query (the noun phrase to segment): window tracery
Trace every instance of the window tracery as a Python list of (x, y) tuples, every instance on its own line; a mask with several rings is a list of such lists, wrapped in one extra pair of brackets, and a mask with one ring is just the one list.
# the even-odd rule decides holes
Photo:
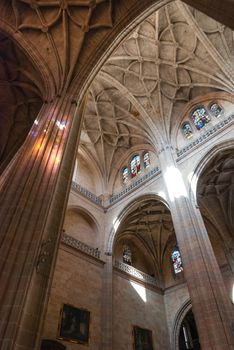
[(151, 167), (151, 163), (150, 152), (148, 151), (144, 151), (139, 154), (136, 154), (130, 158), (129, 165), (124, 165), (122, 168), (120, 172), (122, 184), (125, 185), (132, 179), (134, 178), (143, 171)]
[(177, 245), (173, 250), (172, 255), (171, 253), (171, 258), (173, 266), (174, 273), (177, 275), (178, 274), (182, 272), (183, 271), (183, 267), (181, 255), (179, 249)]
[(192, 112), (191, 117), (195, 126), (198, 130), (202, 129), (208, 122), (209, 124), (210, 118), (207, 111), (204, 106), (200, 106), (202, 107), (197, 108)]
[(224, 113), (224, 109), (217, 101), (213, 101), (209, 104), (199, 106), (194, 109), (190, 115), (190, 117), (193, 121), (193, 125), (187, 120), (186, 120), (182, 123), (180, 128), (181, 132), (185, 138), (185, 139), (189, 139), (193, 137), (194, 133), (196, 133), (196, 130), (199, 131), (208, 123), (213, 120), (212, 119), (213, 117), (217, 118), (221, 117)]

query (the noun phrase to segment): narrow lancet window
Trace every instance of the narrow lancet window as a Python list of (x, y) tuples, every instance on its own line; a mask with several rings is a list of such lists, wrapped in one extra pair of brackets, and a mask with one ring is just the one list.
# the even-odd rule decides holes
[(140, 157), (139, 155), (136, 155), (132, 157), (130, 164), (131, 172), (131, 176), (134, 177), (138, 174), (139, 174), (141, 170)]
[(218, 103), (214, 102), (210, 105), (210, 110), (211, 114), (217, 118), (221, 116), (223, 112), (223, 109)]
[(183, 270), (182, 260), (180, 252), (178, 246), (176, 246), (173, 250), (172, 255), (171, 253), (171, 258), (173, 266), (174, 272), (176, 275), (182, 272)]
[(124, 167), (122, 170), (122, 178), (123, 184), (126, 184), (128, 182), (129, 176), (129, 172), (128, 167)]
[(189, 122), (185, 122), (185, 124), (184, 122), (181, 128), (183, 134), (186, 139), (188, 139), (192, 138), (193, 134), (192, 128)]
[(145, 152), (143, 155), (144, 168), (148, 168), (150, 165), (150, 157), (149, 152)]

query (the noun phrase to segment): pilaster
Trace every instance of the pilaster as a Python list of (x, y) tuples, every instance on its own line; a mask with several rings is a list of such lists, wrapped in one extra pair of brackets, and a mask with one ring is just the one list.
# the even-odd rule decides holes
[(113, 271), (112, 256), (107, 254), (106, 259), (106, 263), (104, 269), (103, 283), (102, 306), (102, 350), (108, 350), (112, 349), (113, 322)]

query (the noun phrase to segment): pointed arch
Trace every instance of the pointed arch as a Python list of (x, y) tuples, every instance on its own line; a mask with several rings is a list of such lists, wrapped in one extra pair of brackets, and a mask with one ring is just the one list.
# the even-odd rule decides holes
[(38, 51), (25, 37), (21, 32), (17, 31), (1, 17), (0, 24), (0, 33), (2, 32), (4, 34), (19, 48), (32, 64), (40, 76), (40, 78), (44, 85), (43, 93), (43, 97), (45, 101), (51, 100), (54, 96), (56, 92), (55, 84), (53, 76), (47, 65), (45, 61)]
[(179, 334), (182, 322), (187, 313), (191, 310), (192, 306), (191, 301), (190, 299), (187, 299), (182, 305), (177, 312), (175, 317), (172, 331), (171, 338), (171, 343), (172, 349), (179, 350)]
[(228, 140), (216, 145), (210, 149), (196, 165), (194, 169), (193, 174), (191, 178), (189, 190), (189, 197), (191, 201), (191, 202), (194, 206), (198, 207), (197, 198), (197, 190), (198, 180), (203, 171), (209, 162), (212, 161), (219, 152), (234, 148), (234, 139), (230, 139)]
[(112, 255), (115, 241), (118, 234), (118, 228), (120, 224), (131, 212), (134, 208), (136, 206), (150, 199), (151, 200), (155, 200), (160, 202), (163, 204), (170, 210), (169, 206), (165, 199), (156, 194), (146, 194), (144, 195), (136, 198), (131, 201), (128, 205), (124, 207), (120, 213), (115, 219), (113, 223), (113, 225), (107, 240), (105, 248), (105, 254), (108, 255)]

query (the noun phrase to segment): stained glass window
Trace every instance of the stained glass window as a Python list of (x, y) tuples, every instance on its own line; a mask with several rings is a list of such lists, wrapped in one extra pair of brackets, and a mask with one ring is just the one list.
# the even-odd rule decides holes
[(140, 156), (138, 155), (134, 155), (136, 156), (133, 156), (130, 163), (131, 171), (131, 176), (134, 177), (139, 173), (140, 173), (141, 169), (140, 160)]
[(215, 116), (216, 117), (220, 117), (222, 115), (223, 111), (222, 107), (217, 103), (215, 102), (210, 105), (210, 110), (211, 114)]
[(129, 265), (132, 265), (132, 253), (130, 248), (128, 247), (130, 246), (124, 245), (123, 250), (123, 262)]
[(185, 137), (185, 138), (190, 139), (193, 135), (193, 133), (192, 128), (189, 122), (185, 122), (182, 126), (181, 128), (182, 132)]
[(122, 180), (124, 184), (126, 184), (128, 180), (129, 174), (129, 172), (128, 167), (124, 167), (122, 170)]
[(210, 118), (205, 108), (206, 107), (201, 106), (192, 112), (191, 117), (194, 123), (194, 124), (198, 130), (202, 129), (205, 125), (206, 124), (210, 121)]
[(176, 246), (173, 251), (171, 255), (172, 262), (175, 275), (176, 274), (177, 274), (183, 271), (183, 268), (181, 256), (178, 246)]
[(143, 154), (144, 168), (148, 168), (150, 165), (150, 157), (149, 152), (146, 152)]

